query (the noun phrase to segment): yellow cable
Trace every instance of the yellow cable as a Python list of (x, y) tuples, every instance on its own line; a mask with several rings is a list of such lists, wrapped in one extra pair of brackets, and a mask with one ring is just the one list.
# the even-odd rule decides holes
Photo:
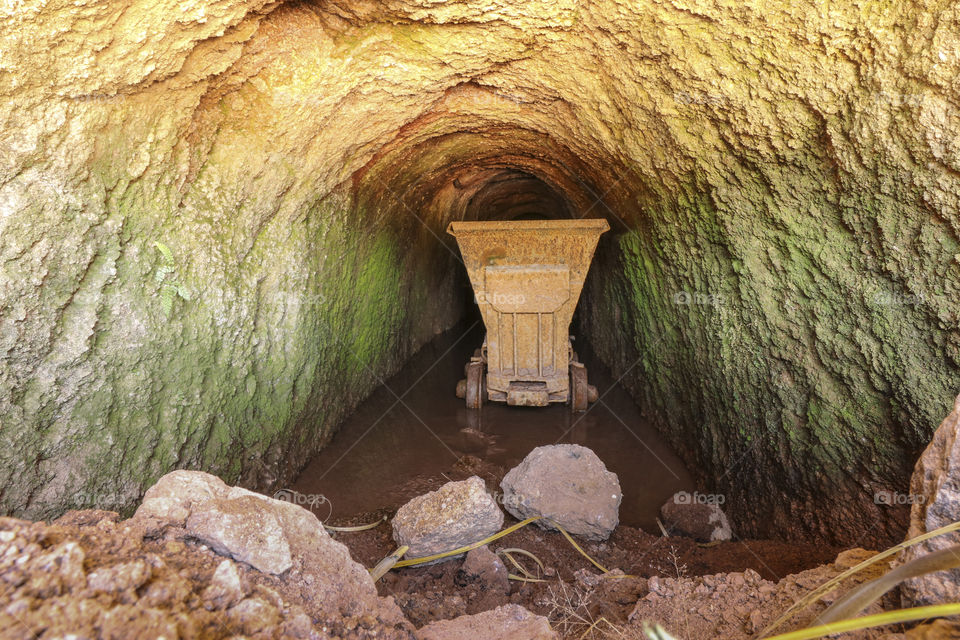
[(960, 603), (945, 604), (896, 610), (873, 615), (855, 618), (803, 629), (787, 633), (769, 637), (768, 640), (809, 640), (839, 633), (886, 625), (960, 614)]
[(430, 562), (439, 559), (463, 553), (483, 546), (525, 526), (540, 519), (540, 517), (533, 517), (522, 521), (483, 540), (449, 551), (433, 555), (401, 561), (395, 564), (393, 568), (400, 568)]
[(560, 525), (551, 520), (550, 523), (560, 531), (570, 544), (595, 566), (605, 574), (610, 571), (600, 564), (587, 554)]
[[(460, 554), (478, 548), (507, 535), (525, 526), (541, 519), (541, 516), (528, 518), (485, 539), (453, 550), (428, 556), (400, 561), (392, 565), (393, 569), (413, 566)], [(609, 570), (595, 560), (583, 550), (565, 530), (555, 522), (550, 520), (551, 525), (555, 527), (578, 552), (605, 574), (609, 574)], [(610, 576), (604, 575), (610, 578), (635, 578), (635, 575)]]

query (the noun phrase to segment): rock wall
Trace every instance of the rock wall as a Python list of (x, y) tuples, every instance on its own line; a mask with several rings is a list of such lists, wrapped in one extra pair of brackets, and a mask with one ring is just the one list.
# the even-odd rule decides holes
[(421, 343), (457, 319), (462, 294), (456, 252), (443, 230), (448, 220), (557, 212), (609, 218), (614, 228), (601, 245), (581, 316), (582, 330), (713, 490), (725, 492), (738, 532), (855, 539), (875, 520), (870, 536), (889, 537), (905, 522), (905, 509), (875, 504), (875, 491), (905, 487), (910, 467), (960, 386), (957, 288), (960, 145), (958, 9), (950, 2), (728, 4), (713, 0), (550, 2), (139, 2), (24, 0), (6, 6), (0, 33), (0, 414), (0, 510), (36, 517), (59, 512), (78, 496), (113, 496), (126, 505), (170, 467), (197, 466), (251, 486), (267, 485), (323, 443), (345, 412)]
[[(636, 199), (643, 216), (632, 232), (610, 240), (603, 267), (595, 270), (583, 324), (597, 347), (714, 491), (725, 493), (740, 535), (783, 534), (865, 544), (892, 542), (903, 532), (909, 504), (888, 504), (888, 491), (905, 495), (914, 460), (949, 407), (958, 386), (958, 165), (957, 8), (943, 3), (793, 6), (787, 9), (723, 11), (706, 3), (694, 3), (660, 44), (669, 63), (656, 65), (657, 80), (674, 91), (651, 100), (648, 137), (665, 140), (644, 156), (645, 173), (663, 179)], [(660, 16), (662, 29), (678, 15), (669, 10)]]

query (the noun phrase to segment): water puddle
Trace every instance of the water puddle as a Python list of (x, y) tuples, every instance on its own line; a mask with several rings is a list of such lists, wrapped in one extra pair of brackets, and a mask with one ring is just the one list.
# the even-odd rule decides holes
[(313, 508), (320, 519), (338, 519), (383, 508), (395, 509), (411, 498), (436, 486), (436, 480), (466, 455), (509, 470), (534, 448), (544, 444), (573, 443), (591, 448), (619, 478), (623, 492), (620, 523), (656, 533), (659, 507), (677, 490), (693, 491), (694, 485), (682, 463), (653, 428), (645, 423), (636, 404), (581, 340), (577, 344), (578, 353), (587, 366), (591, 383), (598, 387), (601, 399), (585, 413), (572, 414), (566, 404), (540, 408), (517, 408), (488, 403), (481, 410), (468, 410), (454, 392), (457, 381), (463, 377), (463, 365), (484, 337), (482, 324), (459, 326), (437, 337), (414, 356), (398, 374), (386, 381), (345, 422), (330, 444), (310, 462), (290, 489), (311, 496), (324, 496)]

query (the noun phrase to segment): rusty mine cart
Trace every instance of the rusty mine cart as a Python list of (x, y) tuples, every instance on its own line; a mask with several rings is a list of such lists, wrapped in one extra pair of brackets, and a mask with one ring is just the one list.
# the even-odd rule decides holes
[(584, 411), (597, 397), (596, 387), (588, 385), (586, 367), (578, 361), (569, 333), (569, 327), (600, 235), (610, 228), (603, 219), (451, 222), (447, 230), (457, 240), (486, 329), (485, 341), (465, 367), (466, 378), (457, 384), (457, 396), (465, 399), (468, 408), (479, 408), (485, 400), (504, 402), (512, 406), (546, 406), (550, 403), (569, 402), (573, 411)]

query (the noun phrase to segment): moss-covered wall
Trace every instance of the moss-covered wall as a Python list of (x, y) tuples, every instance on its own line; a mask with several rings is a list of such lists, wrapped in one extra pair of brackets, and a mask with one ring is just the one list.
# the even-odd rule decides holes
[[(334, 426), (384, 377), (392, 373), (415, 348), (457, 319), (457, 291), (448, 276), (421, 268), (404, 250), (405, 241), (387, 229), (365, 229), (349, 198), (334, 195), (306, 210), (297, 220), (270, 219), (246, 244), (242, 255), (225, 251), (229, 238), (245, 237), (232, 223), (148, 227), (148, 210), (130, 208), (111, 213), (85, 237), (87, 254), (76, 274), (58, 267), (73, 260), (75, 248), (48, 249), (39, 261), (53, 275), (39, 287), (26, 278), (4, 313), (20, 311), (21, 323), (47, 319), (53, 342), (15, 376), (5, 376), (4, 427), (0, 444), (0, 483), (5, 510), (41, 517), (53, 515), (68, 505), (124, 507), (164, 472), (177, 467), (202, 468), (262, 489), (287, 480), (330, 435)], [(167, 264), (153, 241), (161, 241), (174, 254), (175, 268), (158, 284), (157, 272)], [(190, 300), (175, 296), (169, 316), (163, 311), (163, 286), (180, 285)], [(11, 341), (10, 355), (26, 359), (25, 345)], [(56, 310), (44, 318), (30, 315), (43, 306)], [(18, 323), (7, 323), (7, 336), (14, 337)]]
[(901, 535), (907, 502), (897, 507), (876, 500), (877, 494), (906, 493), (905, 479), (949, 400), (960, 387), (956, 327), (938, 322), (937, 311), (946, 312), (955, 300), (957, 283), (951, 235), (936, 232), (936, 222), (920, 223), (915, 238), (940, 237), (900, 265), (914, 272), (942, 270), (944, 277), (925, 289), (873, 258), (874, 245), (847, 226), (853, 221), (863, 224), (877, 216), (873, 210), (817, 207), (811, 193), (810, 214), (775, 218), (749, 202), (734, 217), (721, 199), (709, 197), (710, 185), (692, 185), (676, 200), (648, 210), (645, 225), (606, 240), (593, 270), (582, 308), (582, 328), (605, 361), (623, 378), (649, 416), (687, 457), (706, 488), (726, 494), (728, 507), (737, 517), (740, 535), (775, 535), (871, 544), (888, 542)]

